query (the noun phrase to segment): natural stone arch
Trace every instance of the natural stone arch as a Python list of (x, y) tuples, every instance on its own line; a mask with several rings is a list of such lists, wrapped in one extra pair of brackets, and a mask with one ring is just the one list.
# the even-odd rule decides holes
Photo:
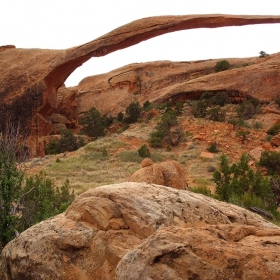
[[(280, 23), (280, 16), (247, 16), (225, 15), (186, 15), (184, 16), (167, 16), (153, 17), (137, 20), (116, 29), (88, 43), (79, 46), (64, 50), (21, 49), (13, 48), (1, 48), (0, 57), (0, 96), (1, 100), (0, 107), (0, 116), (2, 120), (6, 119), (7, 115), (12, 115), (16, 119), (20, 113), (24, 113), (24, 125), (29, 129), (31, 137), (30, 138), (34, 140), (43, 135), (48, 135), (50, 128), (50, 123), (49, 116), (55, 111), (57, 100), (57, 89), (63, 85), (65, 81), (74, 70), (92, 57), (103, 56), (115, 51), (121, 49), (137, 44), (142, 41), (171, 32), (195, 28), (213, 28), (227, 26), (236, 26), (267, 23)], [(22, 101), (29, 100), (27, 105)], [(20, 111), (21, 103), (24, 107)], [(34, 97), (36, 102), (31, 102)], [(35, 150), (31, 153), (36, 154)]]

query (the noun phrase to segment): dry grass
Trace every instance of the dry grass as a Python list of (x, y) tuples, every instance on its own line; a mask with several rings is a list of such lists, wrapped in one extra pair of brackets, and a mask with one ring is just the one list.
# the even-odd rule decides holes
[[(35, 174), (42, 170), (52, 179), (59, 184), (63, 183), (68, 177), (77, 194), (79, 194), (90, 188), (106, 184), (112, 184), (127, 181), (132, 174), (141, 167), (139, 163), (143, 160), (136, 152), (143, 144), (147, 143), (149, 136), (158, 120), (154, 119), (149, 123), (138, 123), (131, 125), (129, 129), (119, 134), (115, 134), (102, 138), (90, 143), (74, 152), (52, 156), (48, 156), (41, 159), (34, 159), (28, 174)], [(259, 146), (262, 129), (250, 129), (255, 133), (252, 138), (250, 145), (241, 145), (240, 139), (234, 138), (234, 132), (231, 134), (229, 125), (225, 124), (217, 123), (203, 119), (197, 119), (187, 116), (183, 116), (179, 118), (182, 123), (183, 131), (189, 131), (184, 140), (178, 147), (172, 147), (168, 152), (166, 148), (154, 149), (150, 147), (151, 157), (154, 162), (169, 160), (177, 160), (186, 171), (189, 186), (208, 187), (213, 188), (214, 184), (212, 179), (213, 173), (218, 167), (220, 156), (223, 152), (229, 154), (230, 156), (238, 151), (236, 158), (244, 151), (248, 151), (251, 147)], [(215, 155), (213, 159), (200, 159), (199, 156), (202, 151), (206, 151), (209, 144), (213, 139), (217, 139), (220, 144), (219, 148), (221, 152)], [(204, 139), (197, 140), (195, 136), (203, 135)]]

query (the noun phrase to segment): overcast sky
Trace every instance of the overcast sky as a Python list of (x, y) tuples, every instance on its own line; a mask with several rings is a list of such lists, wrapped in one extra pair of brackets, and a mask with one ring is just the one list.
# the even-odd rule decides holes
[[(0, 45), (15, 45), (20, 48), (65, 49), (88, 42), (122, 25), (141, 18), (150, 16), (165, 15), (210, 14), (214, 13), (229, 14), (258, 15), (280, 15), (280, 0), (274, 0), (159, 0), (56, 0), (1, 0), (0, 7)], [(187, 61), (204, 59), (257, 56), (261, 49), (269, 54), (280, 52), (280, 24), (264, 24), (239, 27), (227, 27), (211, 29), (195, 29), (171, 33), (157, 37), (128, 48), (110, 54), (104, 57), (94, 58), (85, 63), (73, 73), (66, 81), (67, 86), (77, 85), (84, 77), (106, 72), (130, 63), (160, 60)]]

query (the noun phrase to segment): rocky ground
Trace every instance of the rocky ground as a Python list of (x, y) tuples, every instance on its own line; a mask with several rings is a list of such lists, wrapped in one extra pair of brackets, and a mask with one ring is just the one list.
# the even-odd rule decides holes
[[(184, 135), (182, 142), (177, 147), (172, 147), (169, 152), (166, 148), (153, 148), (149, 147), (152, 155), (151, 157), (154, 162), (161, 162), (167, 160), (174, 160), (178, 161), (185, 171), (187, 181), (189, 186), (207, 186), (211, 189), (215, 188), (212, 178), (213, 171), (219, 166), (220, 156), (224, 153), (228, 155), (232, 161), (238, 160), (241, 154), (245, 152), (252, 155), (252, 166), (254, 163), (254, 159), (258, 160), (263, 149), (272, 150), (278, 148), (272, 146), (266, 132), (269, 127), (276, 122), (279, 116), (275, 103), (270, 105), (263, 106), (261, 113), (256, 115), (251, 119), (247, 121), (249, 128), (245, 128), (249, 133), (244, 143), (241, 138), (236, 135), (236, 131), (231, 124), (224, 122), (216, 122), (201, 118), (194, 118), (186, 109), (179, 119)], [(39, 158), (34, 158), (27, 163), (27, 175), (35, 174), (41, 171), (54, 180), (58, 184), (62, 184), (68, 177), (77, 194), (78, 194), (90, 188), (105, 184), (117, 183), (127, 181), (134, 172), (139, 169), (142, 158), (138, 156), (137, 151), (144, 143), (148, 145), (148, 139), (160, 117), (159, 115), (147, 123), (141, 121), (131, 125), (129, 129), (121, 133), (112, 133), (105, 137), (100, 138), (90, 143), (76, 151), (55, 155), (49, 155)], [(216, 141), (219, 149), (219, 153), (208, 153), (207, 148)], [(234, 112), (237, 105), (228, 104), (226, 108), (227, 112)], [(102, 156), (102, 152), (105, 148), (109, 156)], [(255, 128), (255, 123), (260, 123), (262, 127)], [(268, 108), (274, 108), (274, 113), (271, 112)]]

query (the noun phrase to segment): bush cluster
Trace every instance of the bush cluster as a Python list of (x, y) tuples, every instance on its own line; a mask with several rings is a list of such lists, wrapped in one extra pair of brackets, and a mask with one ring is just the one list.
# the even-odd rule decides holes
[(46, 145), (45, 149), (45, 153), (48, 154), (55, 154), (62, 153), (68, 151), (73, 151), (85, 145), (85, 142), (83, 138), (74, 136), (74, 133), (70, 130), (65, 129), (61, 131), (61, 137), (58, 141), (52, 140)]
[(237, 114), (239, 118), (244, 118), (242, 119), (247, 120), (253, 117), (260, 109), (259, 105), (259, 101), (256, 99), (252, 98), (247, 100), (241, 104), (239, 106), (237, 109)]
[(161, 119), (157, 124), (155, 131), (152, 132), (149, 139), (149, 142), (152, 147), (162, 147), (163, 145), (163, 141), (165, 141), (172, 146), (176, 146), (178, 145), (183, 134), (182, 131), (181, 127), (179, 125), (177, 118), (177, 112), (171, 108), (168, 108), (164, 113), (161, 118)]
[(230, 165), (228, 158), (224, 155), (221, 156), (220, 168), (214, 172), (213, 177), (216, 184), (216, 192), (221, 200), (237, 204), (243, 207), (249, 208), (252, 207), (258, 207), (274, 213), (278, 206), (275, 202), (274, 195), (271, 188), (269, 180), (267, 177), (263, 176), (259, 170), (253, 171), (249, 166), (249, 157), (245, 154), (243, 154), (237, 163)]
[(223, 92), (217, 92), (216, 94), (212, 92), (206, 91), (200, 96), (200, 98), (193, 107), (192, 110), (194, 117), (199, 118), (207, 118), (211, 120), (218, 121), (224, 121), (226, 117), (226, 112), (222, 107), (229, 103), (229, 99), (227, 93), (222, 91)]
[(41, 174), (28, 178), (24, 182), (24, 167), (17, 156), (24, 146), (24, 142), (19, 132), (19, 126), (17, 127), (10, 125), (7, 131), (0, 133), (0, 221), (0, 250), (20, 232), (34, 224), (59, 213), (65, 210), (74, 199), (74, 194), (70, 189), (69, 180), (61, 187), (55, 187), (52, 181), (48, 179)]
[(268, 134), (273, 136), (277, 135), (280, 131), (280, 124), (277, 123), (275, 124), (267, 130), (267, 132)]

